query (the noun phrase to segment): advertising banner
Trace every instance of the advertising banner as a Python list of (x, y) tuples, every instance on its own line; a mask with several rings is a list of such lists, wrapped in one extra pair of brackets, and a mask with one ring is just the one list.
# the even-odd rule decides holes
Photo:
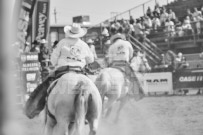
[(38, 0), (37, 4), (36, 5), (35, 15), (33, 19), (34, 24), (33, 27), (33, 40), (41, 41), (43, 39), (47, 39), (48, 32), (49, 26), (49, 4), (50, 6), (49, 0)]
[(156, 92), (167, 92), (172, 93), (173, 91), (173, 90), (172, 73), (168, 72), (165, 72), (161, 73), (148, 73), (144, 75), (144, 82), (143, 87), (145, 91), (145, 93)]
[(24, 87), (27, 93), (30, 93), (31, 92), (36, 88), (40, 81), (40, 65), (38, 61), (38, 54), (36, 53), (24, 53), (22, 54), (21, 55), (21, 67)]
[(203, 86), (203, 69), (196, 69), (191, 70), (184, 70), (180, 72), (176, 72), (174, 75), (174, 89), (189, 88), (202, 88)]
[[(16, 8), (19, 7), (20, 7), (19, 12), (19, 16), (17, 20), (17, 39), (20, 43), (21, 45), (22, 43), (23, 47), (29, 34), (30, 33), (28, 28), (30, 24), (29, 25), (30, 20), (32, 17), (32, 15), (34, 8), (36, 0), (21, 0), (16, 2)], [(16, 10), (13, 11), (17, 12), (17, 8)]]

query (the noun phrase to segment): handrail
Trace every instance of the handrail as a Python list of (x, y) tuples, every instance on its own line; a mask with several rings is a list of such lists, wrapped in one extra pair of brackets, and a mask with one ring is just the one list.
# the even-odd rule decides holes
[(136, 39), (130, 35), (129, 36), (130, 38), (134, 40), (137, 44), (138, 45), (146, 51), (146, 53), (148, 53), (154, 57), (157, 61), (160, 61), (160, 57), (155, 54), (154, 53), (154, 52), (146, 47), (147, 46), (142, 45), (142, 43), (141, 43)]
[[(157, 60), (156, 62), (150, 55), (146, 54), (148, 59), (150, 59), (150, 61), (151, 61), (155, 64), (157, 64)], [(143, 50), (138, 46), (136, 46), (134, 42), (130, 41), (131, 44), (140, 51)]]
[(151, 44), (152, 48), (153, 46), (155, 50), (156, 49), (157, 52), (158, 50), (158, 53), (163, 53), (163, 51), (157, 47), (157, 45), (152, 42), (147, 38), (145, 38), (145, 41)]
[(131, 11), (139, 7), (152, 1), (154, 0), (149, 0), (145, 2), (132, 8), (122, 12), (116, 15), (101, 22), (87, 29), (91, 29), (93, 27), (100, 25), (105, 22), (109, 20), (111, 20), (118, 17), (119, 16)]

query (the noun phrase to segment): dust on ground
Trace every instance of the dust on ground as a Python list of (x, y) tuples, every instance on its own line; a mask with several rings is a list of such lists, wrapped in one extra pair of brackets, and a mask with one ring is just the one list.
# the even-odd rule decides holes
[[(139, 102), (131, 101), (128, 102), (121, 112), (120, 118), (119, 122), (115, 123), (114, 120), (118, 104), (115, 105), (113, 111), (108, 119), (101, 119), (97, 135), (203, 135), (203, 96), (172, 96), (170, 97), (147, 97)], [(27, 119), (23, 114), (19, 114), (16, 120), (17, 128), (15, 124), (15, 127), (19, 130), (20, 128), (20, 135), (41, 135), (43, 130), (43, 118), (44, 117), (40, 116), (32, 120)]]

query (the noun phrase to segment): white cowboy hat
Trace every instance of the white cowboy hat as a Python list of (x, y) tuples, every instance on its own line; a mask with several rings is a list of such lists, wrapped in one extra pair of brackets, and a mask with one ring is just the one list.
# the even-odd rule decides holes
[(119, 39), (126, 40), (125, 36), (122, 34), (118, 33), (114, 35), (110, 38), (111, 43), (113, 43), (115, 39)]
[(107, 36), (109, 36), (108, 30), (106, 28), (102, 31), (102, 35)]
[(69, 25), (64, 27), (64, 31), (67, 37), (75, 38), (79, 38), (82, 37), (87, 33), (87, 29), (83, 28), (81, 28), (80, 24), (74, 23), (70, 26)]
[(89, 39), (88, 38), (87, 43), (93, 43), (95, 42), (91, 39)]

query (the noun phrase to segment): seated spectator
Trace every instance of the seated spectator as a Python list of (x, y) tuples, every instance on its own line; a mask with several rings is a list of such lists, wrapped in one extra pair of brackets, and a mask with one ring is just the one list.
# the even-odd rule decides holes
[(155, 16), (152, 21), (153, 28), (155, 31), (159, 28), (158, 27), (162, 26), (161, 25), (160, 19), (156, 16)]
[(181, 63), (180, 61), (177, 66), (177, 70), (186, 69), (188, 66), (189, 68), (189, 63), (187, 61), (185, 57), (182, 57)]
[(183, 24), (182, 27), (185, 33), (185, 35), (191, 35), (193, 31), (192, 28), (190, 21), (190, 19), (188, 15), (185, 19)]
[(169, 19), (173, 21), (174, 23), (176, 19), (176, 16), (174, 12), (173, 13), (172, 9), (169, 9), (169, 14), (168, 15)]
[(165, 23), (165, 31), (166, 31), (168, 36), (171, 37), (173, 37), (175, 35), (174, 22), (169, 19), (167, 19)]
[(144, 26), (148, 29), (152, 28), (152, 21), (149, 16), (145, 15), (144, 18)]
[(184, 32), (182, 26), (177, 26), (176, 29), (176, 35), (179, 37), (183, 37), (184, 36)]
[(176, 59), (177, 62), (181, 62), (183, 58), (183, 54), (180, 52), (179, 52)]
[(165, 9), (163, 9), (163, 12), (160, 17), (161, 25), (164, 26), (164, 24), (166, 20), (166, 18), (167, 20), (169, 16)]

